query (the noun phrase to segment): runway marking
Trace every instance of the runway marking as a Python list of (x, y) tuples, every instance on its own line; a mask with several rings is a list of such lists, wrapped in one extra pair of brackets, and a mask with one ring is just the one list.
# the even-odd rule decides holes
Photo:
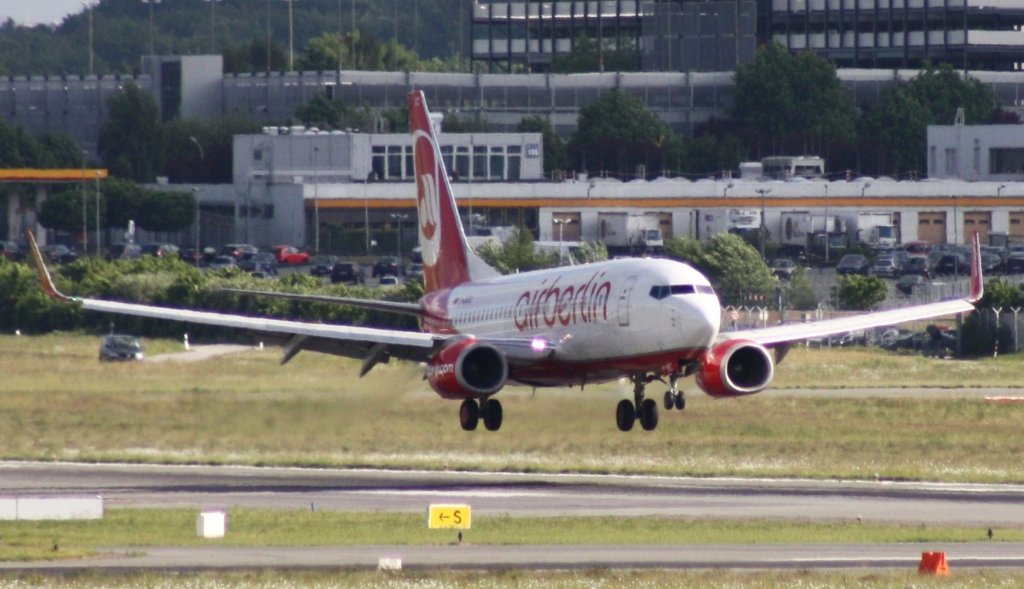
[(520, 491), (455, 491), (407, 490), (356, 490), (354, 491), (340, 491), (341, 493), (350, 494), (376, 495), (409, 496), (450, 497), (500, 498), (533, 497), (544, 497), (558, 495), (555, 493)]

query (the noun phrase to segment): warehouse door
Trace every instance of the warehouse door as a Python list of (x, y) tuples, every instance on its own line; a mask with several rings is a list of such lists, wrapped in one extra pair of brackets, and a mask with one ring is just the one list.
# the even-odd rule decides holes
[(974, 232), (977, 231), (981, 243), (988, 243), (988, 235), (991, 229), (991, 212), (964, 212), (963, 233), (960, 239), (959, 243), (970, 243)]
[(936, 244), (947, 242), (946, 235), (946, 212), (920, 212), (918, 215), (918, 240)]

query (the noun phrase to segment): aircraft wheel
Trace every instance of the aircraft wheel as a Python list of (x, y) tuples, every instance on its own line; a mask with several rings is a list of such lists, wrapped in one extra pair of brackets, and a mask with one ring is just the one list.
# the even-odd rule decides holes
[(638, 418), (644, 430), (651, 431), (657, 427), (659, 419), (657, 403), (652, 399), (646, 399), (640, 406), (638, 412)]
[(671, 390), (665, 392), (664, 399), (664, 406), (666, 410), (671, 410), (675, 405), (675, 395)]
[(681, 391), (677, 391), (674, 396), (674, 405), (676, 409), (681, 411), (685, 409), (686, 400), (684, 395)]
[(482, 403), (481, 411), (486, 429), (490, 431), (496, 431), (500, 429), (503, 419), (503, 410), (500, 401), (493, 399), (488, 399)]
[(472, 399), (465, 399), (461, 405), (459, 415), (462, 428), (466, 431), (474, 431), (477, 427), (480, 416), (480, 409), (478, 403)]
[(626, 432), (632, 429), (637, 418), (637, 414), (631, 401), (624, 399), (619, 402), (616, 411), (616, 422), (620, 431)]

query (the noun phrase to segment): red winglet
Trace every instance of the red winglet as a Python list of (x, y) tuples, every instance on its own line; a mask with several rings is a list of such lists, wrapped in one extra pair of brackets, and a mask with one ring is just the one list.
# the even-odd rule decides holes
[(33, 257), (37, 273), (41, 282), (42, 289), (46, 295), (56, 300), (63, 302), (67, 302), (71, 299), (57, 290), (50, 274), (46, 266), (32, 231), (27, 229), (26, 233), (30, 248), (31, 253)]
[(976, 302), (984, 296), (984, 285), (981, 264), (981, 254), (979, 233), (976, 230), (973, 234), (972, 242), (971, 259), (970, 294), (968, 298), (969, 302)]

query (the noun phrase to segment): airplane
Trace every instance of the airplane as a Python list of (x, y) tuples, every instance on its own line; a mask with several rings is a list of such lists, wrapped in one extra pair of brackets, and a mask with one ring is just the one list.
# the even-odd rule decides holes
[(463, 430), (475, 430), (482, 419), (487, 430), (497, 431), (503, 423), (503, 406), (494, 396), (508, 384), (542, 387), (583, 386), (625, 378), (632, 382), (633, 398), (619, 401), (614, 415), (619, 431), (630, 431), (638, 421), (644, 430), (655, 430), (659, 420), (659, 403), (645, 395), (648, 384), (668, 381), (663, 406), (680, 410), (686, 405), (678, 380), (694, 374), (697, 386), (712, 398), (739, 397), (760, 392), (772, 383), (775, 367), (793, 343), (834, 334), (973, 311), (983, 292), (978, 235), (973, 240), (970, 295), (964, 298), (827, 320), (721, 332), (721, 307), (710, 280), (687, 263), (666, 259), (642, 258), (621, 259), (505, 275), (488, 266), (467, 243), (437, 139), (440, 116), (430, 114), (422, 91), (414, 91), (407, 96), (414, 154), (419, 243), (423, 260), (425, 295), (416, 303), (362, 300), (353, 298), (238, 290), (243, 294), (342, 304), (416, 317), (420, 332), (254, 317), (66, 296), (57, 291), (30, 232), (29, 241), (44, 291), (53, 298), (77, 304), (86, 310), (243, 329), (282, 343), (282, 365), (304, 350), (362, 359), (361, 377), (377, 364), (393, 358), (425, 363), (425, 380), (441, 398), (460, 401), (459, 418)]

